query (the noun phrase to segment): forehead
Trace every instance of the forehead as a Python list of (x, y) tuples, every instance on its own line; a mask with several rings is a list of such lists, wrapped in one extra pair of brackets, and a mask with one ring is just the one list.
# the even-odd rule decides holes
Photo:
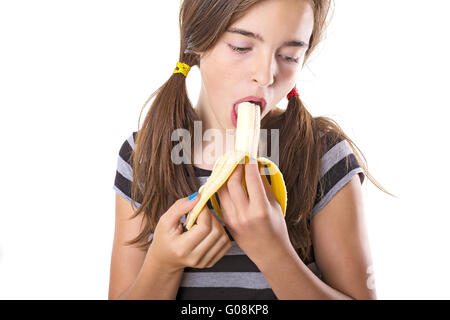
[(269, 42), (278, 43), (281, 41), (285, 45), (298, 45), (296, 42), (302, 42), (308, 44), (313, 29), (314, 21), (314, 14), (308, 0), (266, 0), (253, 6), (240, 18), (231, 25), (227, 30), (226, 34), (239, 34), (243, 36), (250, 37), (261, 42)]

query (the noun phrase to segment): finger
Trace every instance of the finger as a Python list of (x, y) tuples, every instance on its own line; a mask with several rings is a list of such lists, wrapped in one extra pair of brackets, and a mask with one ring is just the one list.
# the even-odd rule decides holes
[(200, 264), (206, 266), (204, 267), (210, 268), (216, 264), (218, 260), (219, 260), (228, 252), (232, 245), (232, 244), (228, 237), (222, 237), (216, 244), (204, 257), (200, 263)]
[(212, 225), (212, 220), (213, 216), (206, 204), (205, 205), (198, 216), (196, 220), (196, 225), (195, 223), (193, 227), (196, 226), (204, 226), (208, 229), (210, 229)]
[(233, 202), (234, 206), (238, 212), (245, 212), (247, 206), (249, 201), (248, 197), (243, 185), (244, 175), (244, 169), (243, 164), (238, 164), (233, 172), (229, 178), (227, 183), (228, 189), (231, 199)]
[(258, 162), (254, 159), (251, 159), (245, 166), (245, 178), (249, 195), (250, 202), (254, 201), (258, 203), (263, 202), (268, 202), (268, 198), (267, 198), (261, 176), (260, 174)]
[(162, 216), (169, 227), (171, 231), (179, 230), (180, 221), (181, 217), (190, 211), (195, 205), (198, 201), (200, 197), (198, 196), (189, 202), (188, 197), (178, 199)]
[(211, 230), (214, 217), (212, 213), (210, 212), (209, 208), (205, 206), (200, 213), (196, 221), (197, 223), (193, 225), (190, 230), (181, 234), (181, 238), (183, 243), (187, 248), (187, 250), (192, 251), (198, 244), (202, 242), (205, 237), (209, 234)]
[(191, 253), (195, 256), (200, 257), (198, 264), (199, 266), (206, 267), (207, 263), (213, 259), (216, 255), (226, 244), (229, 240), (228, 236), (217, 229), (209, 234)]
[(221, 188), (217, 191), (219, 196), (220, 201), (220, 205), (224, 222), (226, 225), (230, 225), (230, 221), (236, 221), (236, 214), (237, 214), (233, 203), (226, 183), (224, 184), (223, 184)]
[(225, 245), (221, 248), (218, 251), (212, 258), (211, 260), (207, 262), (206, 266), (210, 268), (211, 267), (215, 265), (230, 249), (232, 246), (232, 245), (231, 241), (226, 241)]
[(210, 232), (204, 239), (192, 252), (192, 254), (198, 257), (202, 257), (198, 264), (205, 267), (207, 262), (211, 261), (217, 253), (217, 252), (221, 250), (224, 245), (229, 242), (229, 238), (219, 220), (213, 217), (212, 222), (212, 228)]

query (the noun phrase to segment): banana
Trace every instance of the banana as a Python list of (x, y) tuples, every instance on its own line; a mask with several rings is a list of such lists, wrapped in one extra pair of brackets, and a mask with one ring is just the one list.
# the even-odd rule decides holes
[[(281, 172), (275, 163), (268, 159), (263, 157), (257, 157), (260, 135), (260, 110), (259, 106), (249, 102), (243, 102), (238, 105), (238, 111), (237, 126), (235, 134), (235, 139), (234, 150), (227, 152), (223, 155), (215, 162), (211, 175), (203, 185), (199, 188), (198, 193), (200, 198), (196, 205), (188, 213), (184, 226), (188, 230), (192, 227), (206, 203), (210, 198), (213, 207), (219, 217), (223, 220), (222, 212), (220, 207), (220, 203), (216, 192), (225, 183), (236, 168), (239, 163), (248, 163), (250, 157), (255, 158), (265, 171), (265, 177), (269, 183), (273, 192), (281, 207), (283, 215), (285, 216), (287, 204), (287, 191), (283, 177)], [(242, 182), (246, 192), (245, 178)]]

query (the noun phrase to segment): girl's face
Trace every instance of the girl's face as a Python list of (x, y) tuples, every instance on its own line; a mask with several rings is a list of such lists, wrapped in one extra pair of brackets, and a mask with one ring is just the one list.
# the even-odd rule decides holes
[(212, 49), (200, 56), (200, 70), (202, 78), (202, 85), (198, 103), (196, 108), (203, 122), (203, 128), (235, 129), (235, 118), (233, 114), (236, 103), (242, 100), (256, 100), (248, 97), (253, 96), (264, 100), (265, 107), (261, 110), (261, 119), (295, 86), (297, 70), (302, 65), (312, 31), (314, 22), (313, 11), (308, 0), (268, 0), (253, 6), (241, 19), (237, 21), (225, 32)]

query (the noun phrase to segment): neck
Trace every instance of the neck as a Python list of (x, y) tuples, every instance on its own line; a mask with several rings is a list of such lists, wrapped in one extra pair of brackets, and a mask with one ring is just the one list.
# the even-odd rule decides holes
[(201, 121), (201, 138), (194, 139), (193, 143), (196, 143), (194, 153), (193, 165), (199, 168), (210, 170), (212, 170), (215, 162), (226, 152), (234, 149), (234, 138), (233, 131), (228, 130), (222, 126), (211, 110), (203, 101), (204, 99), (200, 98), (195, 108), (196, 111)]

